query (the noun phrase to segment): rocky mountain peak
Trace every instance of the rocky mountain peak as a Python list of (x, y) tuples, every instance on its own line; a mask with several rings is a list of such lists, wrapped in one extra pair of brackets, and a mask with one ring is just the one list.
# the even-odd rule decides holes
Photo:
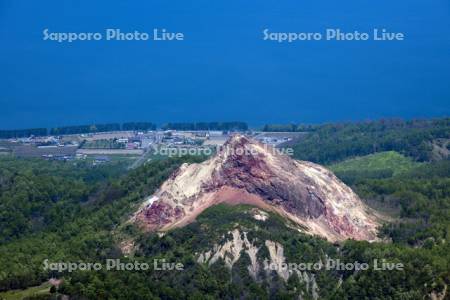
[(258, 142), (243, 135), (236, 134), (229, 139), (215, 156), (200, 164), (184, 165), (163, 184), (157, 193), (143, 204), (133, 219), (148, 230), (165, 230), (193, 222), (198, 214), (207, 208), (218, 203), (239, 204), (248, 204), (276, 212), (296, 224), (306, 232), (322, 236), (332, 241), (347, 239), (370, 240), (376, 239), (377, 220), (352, 190), (335, 177), (333, 173), (321, 166), (308, 162), (297, 161), (280, 153), (270, 146)]

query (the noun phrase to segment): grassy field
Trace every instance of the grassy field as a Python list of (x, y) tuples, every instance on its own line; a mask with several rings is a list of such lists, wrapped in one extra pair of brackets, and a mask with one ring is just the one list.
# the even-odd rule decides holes
[(28, 297), (36, 295), (49, 295), (50, 297), (50, 289), (51, 285), (48, 283), (41, 284), (43, 285), (27, 288), (29, 289), (21, 290), (15, 290), (4, 292), (0, 292), (0, 299), (11, 300), (20, 300), (25, 298)]
[(388, 151), (350, 159), (342, 162), (330, 165), (329, 167), (332, 171), (336, 172), (359, 171), (368, 171), (391, 170), (394, 176), (410, 170), (415, 167), (419, 165), (420, 163), (415, 162), (410, 158), (404, 156), (394, 151)]
[(82, 145), (83, 150), (84, 149), (125, 149), (125, 144), (121, 143), (119, 143), (115, 140), (111, 139), (109, 140), (103, 139), (101, 140), (85, 141)]
[(331, 170), (342, 180), (346, 183), (351, 185), (362, 179), (391, 178), (389, 177), (400, 176), (424, 164), (413, 161), (411, 158), (402, 155), (394, 151), (387, 151), (354, 158), (330, 165), (327, 167)]

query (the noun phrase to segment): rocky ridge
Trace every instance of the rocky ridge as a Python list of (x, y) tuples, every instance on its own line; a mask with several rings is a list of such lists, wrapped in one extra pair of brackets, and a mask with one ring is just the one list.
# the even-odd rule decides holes
[(353, 191), (336, 177), (332, 172), (321, 166), (310, 162), (298, 161), (280, 153), (275, 149), (242, 135), (234, 135), (215, 156), (202, 163), (196, 164), (184, 164), (142, 205), (133, 217), (133, 220), (149, 231), (163, 231), (188, 224), (207, 208), (218, 203), (239, 204), (249, 204), (266, 210), (273, 211), (294, 222), (304, 232), (321, 236), (331, 241), (351, 239), (372, 241), (376, 239), (378, 222), (376, 218)]

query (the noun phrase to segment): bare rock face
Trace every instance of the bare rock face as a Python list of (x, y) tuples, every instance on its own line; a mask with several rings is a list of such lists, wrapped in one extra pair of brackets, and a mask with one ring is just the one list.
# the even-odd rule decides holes
[(365, 240), (376, 240), (377, 219), (367, 211), (368, 209), (353, 191), (338, 179), (328, 170), (314, 163), (294, 160), (273, 148), (250, 139), (242, 135), (234, 135), (214, 157), (200, 164), (182, 165), (161, 187), (151, 200), (144, 203), (132, 219), (151, 231), (163, 231), (178, 226), (183, 226), (194, 220), (197, 215), (207, 208), (218, 203), (241, 204), (248, 204), (276, 212), (304, 228), (305, 232), (322, 236), (331, 241), (348, 239)]
[[(298, 279), (305, 284), (306, 291), (314, 300), (319, 298), (318, 294), (319, 290), (315, 279), (315, 275), (307, 272), (293, 269), (289, 270), (286, 266), (287, 262), (284, 253), (284, 248), (280, 243), (269, 240), (265, 240), (264, 246), (256, 246), (254, 240), (249, 241), (246, 231), (240, 231), (237, 227), (229, 232), (230, 238), (225, 241), (221, 244), (217, 244), (211, 249), (203, 253), (197, 254), (197, 262), (201, 264), (213, 265), (219, 260), (223, 260), (226, 266), (232, 270), (234, 264), (239, 260), (244, 253), (248, 255), (250, 263), (247, 267), (250, 276), (257, 281), (260, 279), (261, 271), (268, 278), (272, 270), (275, 270), (279, 277), (286, 282), (295, 273)], [(257, 255), (261, 247), (265, 247), (270, 256), (263, 260)]]

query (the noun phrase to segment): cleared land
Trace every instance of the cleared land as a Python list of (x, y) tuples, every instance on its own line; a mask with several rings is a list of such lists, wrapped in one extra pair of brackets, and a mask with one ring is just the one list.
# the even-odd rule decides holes
[(51, 285), (47, 282), (39, 286), (32, 287), (22, 290), (13, 290), (5, 292), (0, 292), (0, 299), (13, 300), (20, 300), (28, 297), (37, 296), (50, 296), (50, 289)]
[(387, 171), (391, 172), (393, 176), (406, 172), (421, 164), (414, 161), (410, 158), (402, 155), (394, 151), (388, 151), (386, 152), (382, 152), (360, 157), (349, 159), (342, 162), (330, 165), (329, 167), (332, 171), (337, 173), (346, 172), (364, 172)]
[(96, 155), (142, 155), (145, 151), (141, 149), (129, 149), (131, 150), (125, 149), (78, 149), (76, 154)]
[(19, 145), (14, 147), (12, 151), (13, 151), (14, 155), (21, 157), (40, 157), (44, 155), (48, 155), (61, 156), (66, 155), (71, 156), (75, 155), (78, 147), (77, 146), (53, 147), (43, 147), (41, 148), (30, 145)]

